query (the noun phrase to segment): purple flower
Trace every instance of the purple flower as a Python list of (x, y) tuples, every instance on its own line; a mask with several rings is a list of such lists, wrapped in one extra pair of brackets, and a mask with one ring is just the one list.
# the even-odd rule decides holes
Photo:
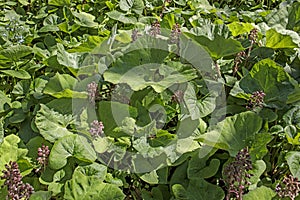
[(91, 81), (91, 83), (87, 85), (87, 89), (89, 101), (91, 103), (94, 105), (96, 100), (99, 96), (98, 87), (97, 83), (93, 81), (92, 83)]
[(179, 42), (179, 38), (181, 34), (180, 26), (177, 22), (173, 27), (170, 37), (170, 43), (173, 44), (178, 44)]
[(22, 182), (22, 176), (20, 172), (18, 164), (15, 162), (10, 161), (10, 163), (5, 165), (6, 170), (3, 170), (3, 175), (0, 179), (5, 179), (4, 185), (6, 185), (8, 190), (8, 193), (6, 197), (6, 200), (10, 199), (13, 200), (17, 200), (24, 199), (28, 200), (30, 196), (34, 191), (34, 189), (30, 184), (26, 183), (26, 184)]
[(300, 189), (300, 183), (298, 180), (298, 178), (291, 176), (293, 175), (287, 175), (283, 180), (281, 184), (277, 184), (275, 191), (277, 192), (278, 196), (282, 198), (287, 197), (288, 197), (293, 200), (299, 195)]
[(103, 133), (104, 126), (102, 122), (97, 120), (94, 120), (90, 125), (91, 127), (89, 131), (90, 133), (93, 137), (98, 137), (102, 135), (100, 134), (104, 134)]
[(257, 43), (256, 42), (256, 41), (258, 37), (258, 29), (255, 28), (251, 30), (249, 35), (248, 38), (250, 40), (251, 44)]
[(233, 195), (236, 199), (241, 199), (245, 189), (250, 185), (250, 183), (248, 179), (253, 175), (248, 172), (253, 169), (251, 158), (247, 148), (244, 148), (237, 154), (233, 162), (229, 163), (224, 169), (225, 182), (226, 182), (228, 190), (227, 189), (227, 194), (226, 199), (231, 199), (229, 198)]
[(252, 94), (250, 97), (246, 106), (247, 109), (253, 109), (257, 107), (263, 107), (265, 94), (263, 91), (257, 91), (253, 93)]
[(45, 169), (45, 168), (48, 164), (48, 159), (50, 152), (49, 147), (44, 145), (43, 143), (41, 148), (40, 146), (38, 149), (38, 155), (37, 159), (38, 163), (40, 166), (41, 167), (37, 169), (36, 172), (40, 171), (41, 169)]
[(149, 32), (150, 35), (155, 37), (161, 33), (160, 24), (158, 20), (157, 20), (153, 23), (152, 24), (150, 30), (150, 34)]
[(174, 102), (181, 103), (183, 101), (184, 93), (182, 90), (177, 90), (177, 92), (176, 90), (172, 96), (172, 101)]

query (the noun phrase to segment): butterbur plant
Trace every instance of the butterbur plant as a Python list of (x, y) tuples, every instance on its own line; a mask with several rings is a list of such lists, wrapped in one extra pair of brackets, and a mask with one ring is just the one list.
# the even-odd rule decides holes
[(247, 56), (245, 52), (246, 51), (242, 51), (238, 53), (237, 54), (235, 58), (234, 63), (233, 75), (235, 75), (239, 69), (239, 65), (245, 60)]
[(263, 91), (257, 91), (253, 93), (252, 94), (250, 97), (246, 106), (247, 109), (255, 109), (257, 107), (263, 107), (265, 94)]
[(99, 96), (98, 87), (97, 83), (93, 81), (94, 82), (89, 83), (87, 86), (87, 90), (88, 94), (89, 102), (94, 105), (96, 100)]
[(154, 37), (155, 37), (161, 33), (160, 24), (158, 20), (157, 20), (153, 23), (152, 23), (149, 34)]
[(251, 30), (249, 35), (248, 38), (251, 43), (252, 46), (255, 42), (256, 43), (258, 36), (258, 29), (255, 28)]
[(103, 133), (104, 126), (102, 122), (97, 120), (94, 120), (90, 125), (91, 127), (89, 131), (91, 135), (91, 136), (95, 138), (101, 136)]
[(30, 195), (34, 192), (34, 189), (30, 184), (26, 183), (26, 184), (22, 182), (22, 176), (21, 176), (18, 164), (16, 162), (10, 161), (9, 164), (5, 165), (6, 170), (3, 170), (3, 175), (0, 179), (5, 179), (4, 185), (6, 185), (8, 190), (8, 193), (6, 197), (6, 200), (21, 200), (19, 199), (25, 200), (29, 199)]
[(299, 195), (300, 189), (300, 183), (298, 180), (298, 178), (291, 176), (293, 175), (289, 175), (285, 177), (281, 183), (277, 184), (276, 189), (275, 189), (278, 196), (282, 198), (287, 197), (293, 200)]
[(249, 180), (252, 175), (252, 174), (248, 172), (253, 169), (251, 158), (247, 148), (244, 148), (237, 154), (233, 162), (229, 163), (224, 169), (223, 173), (225, 178), (225, 182), (227, 186), (227, 191), (226, 200), (232, 199), (230, 198), (232, 197), (241, 200), (245, 191), (250, 184)]
[(171, 98), (173, 102), (180, 103), (183, 101), (184, 93), (184, 91), (180, 90), (176, 90), (178, 91), (175, 91)]
[(170, 43), (173, 44), (177, 44), (179, 43), (179, 39), (181, 34), (180, 26), (177, 22), (173, 27), (172, 31), (171, 32), (170, 39)]
[(44, 145), (43, 143), (42, 146), (38, 148), (38, 155), (37, 160), (40, 167), (36, 170), (37, 172), (41, 170), (44, 170), (48, 164), (48, 159), (50, 152), (49, 147)]

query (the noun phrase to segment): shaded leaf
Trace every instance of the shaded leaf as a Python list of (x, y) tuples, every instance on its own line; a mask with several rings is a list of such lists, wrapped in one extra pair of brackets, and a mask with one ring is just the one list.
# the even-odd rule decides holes
[(291, 174), (295, 177), (299, 179), (300, 179), (300, 152), (296, 151), (289, 151), (286, 155), (286, 157), (285, 157), (287, 161)]

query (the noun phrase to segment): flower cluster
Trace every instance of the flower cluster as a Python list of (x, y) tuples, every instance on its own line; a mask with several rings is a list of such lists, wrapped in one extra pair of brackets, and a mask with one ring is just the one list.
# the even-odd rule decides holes
[(87, 85), (87, 89), (89, 101), (90, 103), (95, 104), (95, 102), (99, 95), (98, 88), (98, 87), (97, 83), (93, 81), (94, 82), (92, 82)]
[(282, 184), (277, 184), (276, 189), (276, 191), (279, 197), (284, 198), (284, 197), (288, 197), (293, 200), (299, 195), (300, 189), (300, 183), (298, 180), (298, 178), (291, 176), (293, 175), (287, 175), (282, 182)]
[(50, 152), (49, 147), (44, 145), (43, 143), (41, 148), (40, 146), (38, 149), (38, 155), (37, 159), (38, 163), (41, 167), (36, 171), (38, 171), (42, 169), (46, 169), (45, 168), (48, 164), (48, 159)]
[(177, 92), (176, 90), (172, 96), (172, 101), (174, 102), (181, 103), (183, 101), (184, 93), (182, 90), (177, 90)]
[(239, 68), (239, 66), (247, 57), (247, 55), (245, 51), (240, 51), (242, 52), (237, 53), (235, 58), (234, 61), (234, 65), (233, 74), (235, 75), (237, 72)]
[(253, 93), (250, 97), (246, 106), (247, 109), (253, 109), (257, 107), (263, 107), (265, 94), (263, 91), (257, 91)]
[(131, 38), (133, 42), (137, 40), (138, 36), (138, 31), (139, 30), (136, 29), (132, 30)]
[(170, 43), (173, 44), (178, 44), (179, 42), (179, 38), (181, 34), (180, 26), (177, 22), (173, 27), (170, 37)]
[(27, 200), (34, 191), (34, 189), (30, 184), (26, 183), (26, 184), (22, 182), (22, 176), (20, 173), (19, 167), (17, 163), (15, 162), (10, 161), (8, 166), (8, 164), (5, 165), (6, 170), (3, 170), (3, 175), (1, 178), (1, 179), (5, 179), (4, 185), (6, 185), (8, 189), (8, 194), (6, 197), (7, 200), (9, 199), (14, 200), (26, 199)]
[(161, 33), (161, 31), (160, 24), (158, 20), (157, 20), (153, 23), (152, 24), (150, 29), (150, 33), (149, 34), (154, 37), (155, 37)]
[(251, 44), (252, 44), (256, 43), (258, 36), (258, 29), (255, 28), (251, 30), (249, 35), (248, 38), (250, 40)]
[(242, 196), (245, 190), (250, 184), (249, 180), (252, 175), (248, 172), (253, 169), (251, 158), (247, 148), (243, 148), (236, 156), (234, 161), (227, 165), (224, 169), (225, 182), (226, 182), (228, 189), (226, 199), (230, 199), (233, 194), (237, 199), (242, 199)]
[(98, 137), (102, 135), (100, 134), (104, 134), (103, 133), (104, 126), (102, 122), (97, 120), (94, 120), (90, 125), (91, 127), (89, 131), (90, 133), (93, 137)]

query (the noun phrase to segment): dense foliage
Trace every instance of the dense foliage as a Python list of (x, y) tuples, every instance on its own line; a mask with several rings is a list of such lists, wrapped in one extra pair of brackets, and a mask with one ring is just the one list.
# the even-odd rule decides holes
[(43, 200), (56, 199), (77, 200), (81, 199), (114, 200), (131, 199), (162, 200), (177, 199), (202, 200), (243, 199), (248, 200), (299, 199), (300, 185), (300, 87), (300, 1), (292, 0), (239, 0), (221, 1), (205, 0), (19, 0), (0, 0), (0, 199), (18, 199)]

